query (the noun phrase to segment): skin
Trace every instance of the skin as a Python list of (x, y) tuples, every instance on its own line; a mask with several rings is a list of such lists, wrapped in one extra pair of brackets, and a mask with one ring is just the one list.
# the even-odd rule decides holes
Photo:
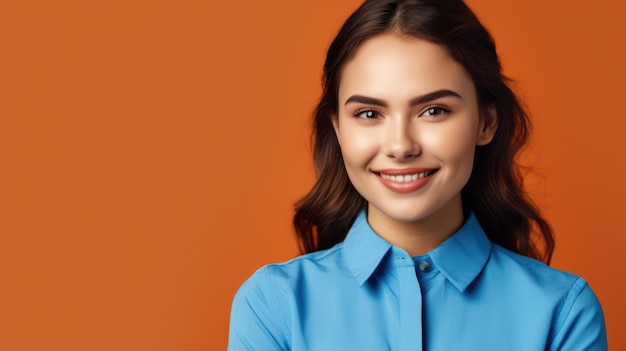
[[(368, 201), (368, 221), (373, 230), (388, 242), (403, 249), (413, 256), (420, 255), (432, 250), (454, 233), (464, 221), (460, 193), (471, 175), (476, 146), (490, 143), (497, 128), (497, 116), (493, 107), (479, 109), (474, 83), (464, 68), (451, 58), (442, 46), (420, 39), (387, 32), (363, 43), (343, 68), (338, 97), (338, 115), (333, 116), (333, 124), (341, 149), (347, 173), (356, 190)], [(394, 192), (382, 184), (378, 171), (391, 169), (400, 170), (408, 168), (424, 168), (436, 171), (420, 189), (406, 193)], [(444, 90), (443, 96), (423, 99), (425, 95)], [(425, 101), (415, 102), (420, 97)]]

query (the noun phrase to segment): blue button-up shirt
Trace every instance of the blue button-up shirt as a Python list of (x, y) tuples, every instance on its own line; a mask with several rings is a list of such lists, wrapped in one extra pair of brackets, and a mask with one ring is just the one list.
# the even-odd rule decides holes
[(232, 308), (228, 350), (306, 350), (310, 351), (383, 350), (471, 351), (608, 350), (603, 314), (597, 298), (584, 280), (574, 275), (551, 268), (538, 261), (516, 254), (490, 242), (473, 214), (458, 231), (434, 250), (422, 256), (410, 257), (405, 251), (390, 244), (375, 233), (367, 223), (366, 214), (361, 212), (344, 241), (330, 249), (301, 256), (285, 263), (269, 265), (262, 268), (244, 283), (235, 296)]

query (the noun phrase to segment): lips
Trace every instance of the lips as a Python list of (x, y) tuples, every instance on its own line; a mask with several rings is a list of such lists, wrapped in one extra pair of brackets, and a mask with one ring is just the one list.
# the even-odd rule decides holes
[(373, 172), (382, 184), (390, 190), (394, 192), (404, 194), (416, 191), (428, 184), (432, 177), (439, 169), (415, 168), (411, 168), (409, 169), (388, 169), (378, 170)]

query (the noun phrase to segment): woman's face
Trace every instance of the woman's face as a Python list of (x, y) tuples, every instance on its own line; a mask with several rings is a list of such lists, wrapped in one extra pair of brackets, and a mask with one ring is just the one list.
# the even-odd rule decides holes
[(485, 118), (481, 118), (474, 85), (468, 73), (450, 57), (443, 47), (424, 40), (389, 33), (377, 36), (364, 42), (342, 71), (338, 97), (338, 114), (333, 121), (349, 178), (356, 189), (368, 202), (369, 217), (405, 222), (419, 221), (435, 214), (437, 218), (462, 215), (460, 192), (469, 179), (472, 169), (475, 147), (490, 142), (495, 131), (495, 113), (492, 108), (484, 111)]

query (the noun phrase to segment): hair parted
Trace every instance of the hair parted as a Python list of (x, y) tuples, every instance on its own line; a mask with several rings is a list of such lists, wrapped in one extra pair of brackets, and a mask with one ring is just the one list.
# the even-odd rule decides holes
[[(473, 211), (491, 241), (517, 253), (549, 263), (554, 249), (553, 230), (524, 191), (520, 167), (516, 162), (516, 156), (529, 138), (530, 121), (527, 113), (508, 84), (509, 79), (503, 75), (493, 39), (468, 6), (461, 0), (367, 0), (346, 20), (328, 50), (324, 67), (322, 81), (323, 93), (314, 113), (313, 130), (313, 156), (317, 180), (310, 192), (297, 203), (293, 222), (302, 252), (311, 252), (329, 248), (344, 240), (357, 215), (368, 203), (354, 188), (347, 175), (331, 118), (338, 113), (338, 91), (343, 67), (364, 41), (380, 34), (394, 32), (426, 40), (444, 46), (452, 58), (468, 72), (474, 82), (480, 108), (495, 106), (498, 118), (498, 128), (491, 143), (476, 148), (473, 170), (468, 182), (462, 191), (463, 206)], [(540, 247), (535, 244), (534, 235), (539, 238)]]

